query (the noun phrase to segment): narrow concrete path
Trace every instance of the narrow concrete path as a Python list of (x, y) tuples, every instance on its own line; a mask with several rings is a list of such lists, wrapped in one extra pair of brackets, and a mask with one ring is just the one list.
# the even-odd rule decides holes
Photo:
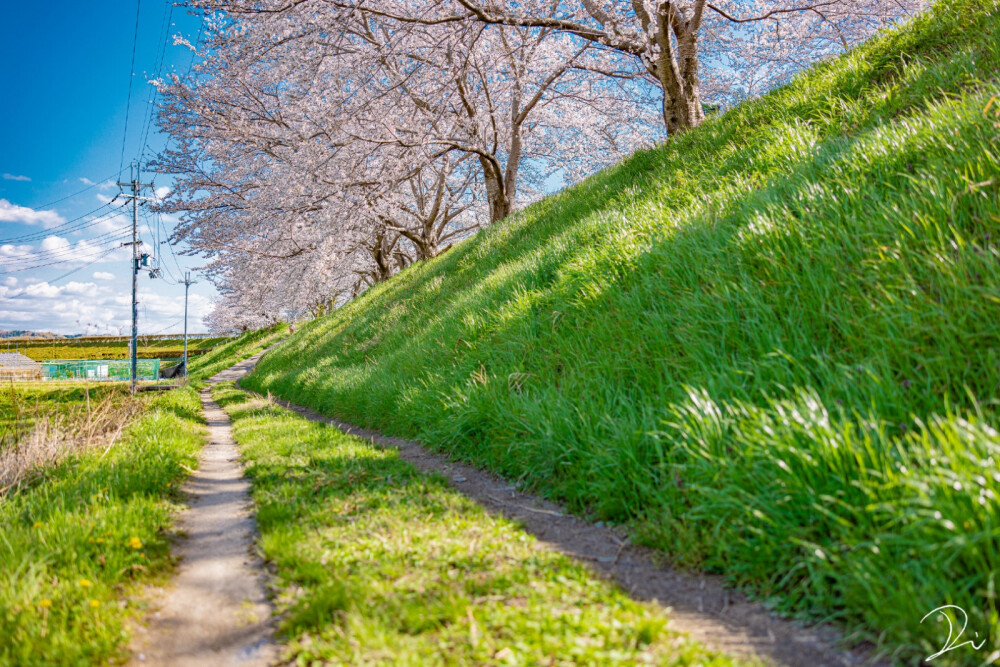
[[(201, 392), (202, 408), (208, 424), (210, 440), (203, 450), (199, 468), (188, 480), (182, 489), (191, 503), (178, 520), (183, 536), (174, 550), (182, 561), (171, 585), (159, 598), (154, 597), (148, 628), (137, 630), (133, 645), (133, 665), (224, 665), (261, 666), (273, 663), (279, 653), (272, 640), (271, 610), (265, 596), (263, 565), (253, 552), (256, 530), (249, 494), (249, 483), (244, 477), (228, 416), (211, 398), (208, 387)], [(260, 355), (255, 356), (211, 378), (210, 383), (238, 379), (252, 369)]]

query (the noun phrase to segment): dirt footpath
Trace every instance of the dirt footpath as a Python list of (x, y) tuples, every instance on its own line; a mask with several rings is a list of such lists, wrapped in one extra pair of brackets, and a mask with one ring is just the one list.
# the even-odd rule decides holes
[(762, 606), (723, 586), (721, 578), (682, 573), (657, 565), (657, 555), (651, 550), (630, 544), (624, 532), (567, 514), (558, 505), (532, 495), (519, 492), (508, 483), (474, 467), (454, 462), (414, 441), (390, 437), (328, 418), (311, 410), (274, 398), (276, 402), (311, 420), (333, 424), (345, 432), (366, 439), (379, 446), (398, 449), (401, 457), (422, 471), (440, 473), (449, 479), (454, 487), (489, 510), (520, 522), (547, 547), (589, 562), (597, 572), (615, 579), (625, 590), (638, 599), (655, 601), (671, 609), (671, 627), (688, 634), (708, 647), (734, 656), (759, 658), (767, 663), (806, 667), (838, 667), (878, 663), (862, 650), (846, 651), (834, 647), (840, 635), (827, 625), (807, 628), (775, 616)]
[[(210, 440), (203, 450), (199, 469), (192, 474), (182, 489), (191, 506), (181, 514), (178, 525), (184, 537), (176, 543), (175, 554), (182, 559), (177, 573), (167, 590), (154, 594), (147, 628), (137, 628), (132, 645), (134, 665), (268, 665), (276, 659), (279, 652), (272, 641), (271, 610), (265, 598), (264, 573), (261, 561), (254, 554), (255, 523), (250, 502), (248, 481), (244, 478), (227, 414), (211, 399), (208, 388), (201, 392), (203, 411), (208, 423)], [(254, 366), (260, 354), (214, 376), (210, 382), (240, 379)]]

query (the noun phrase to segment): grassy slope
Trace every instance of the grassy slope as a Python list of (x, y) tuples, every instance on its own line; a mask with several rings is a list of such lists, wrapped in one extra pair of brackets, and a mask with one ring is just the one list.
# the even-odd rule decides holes
[[(1000, 569), (1000, 491), (997, 387), (1000, 376), (1000, 126), (986, 105), (1000, 90), (1000, 15), (995, 1), (949, 0), (910, 25), (806, 73), (767, 97), (741, 105), (663, 147), (644, 152), (481, 233), (438, 259), (411, 268), (332, 315), (307, 325), (261, 363), (245, 384), (387, 432), (413, 436), (607, 519), (632, 522), (641, 535), (682, 563), (722, 572), (785, 610), (839, 620), (890, 651), (925, 656), (943, 645), (943, 624), (919, 623), (925, 612), (949, 602), (966, 608), (972, 629), (1000, 647), (995, 575)], [(946, 654), (948, 659), (970, 659), (971, 649)]]
[(109, 659), (121, 659), (127, 636), (124, 621), (134, 611), (121, 598), (132, 586), (168, 572), (172, 565), (168, 532), (175, 506), (176, 489), (194, 463), (203, 440), (198, 396), (193, 389), (185, 388), (150, 398), (149, 410), (126, 430), (121, 439), (105, 456), (102, 449), (87, 452), (44, 470), (40, 477), (0, 501), (0, 638), (0, 665), (105, 664)]
[(199, 386), (207, 379), (220, 372), (276, 343), (286, 336), (288, 332), (288, 326), (284, 324), (279, 324), (269, 328), (247, 332), (221, 345), (215, 347), (209, 352), (194, 358), (189, 358), (189, 371), (188, 378), (195, 386)]
[(652, 664), (731, 664), (666, 629), (667, 615), (656, 606), (637, 603), (578, 563), (562, 555), (539, 548), (535, 539), (507, 520), (490, 515), (450, 487), (442, 477), (423, 475), (396, 455), (326, 425), (313, 423), (264, 399), (254, 398), (229, 383), (216, 386), (212, 396), (229, 412), (253, 488), (262, 548), (276, 569), (277, 605), (289, 662), (362, 665), (571, 664), (577, 665)]

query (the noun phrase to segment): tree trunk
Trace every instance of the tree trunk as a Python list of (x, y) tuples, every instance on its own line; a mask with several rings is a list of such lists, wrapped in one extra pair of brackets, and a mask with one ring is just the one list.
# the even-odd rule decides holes
[(675, 9), (666, 2), (663, 12), (657, 16), (656, 40), (659, 47), (659, 54), (651, 71), (658, 79), (663, 90), (663, 117), (669, 136), (700, 125), (704, 118), (699, 81), (698, 32), (700, 17), (692, 23)]
[(511, 203), (506, 194), (503, 175), (496, 169), (495, 163), (484, 157), (480, 156), (480, 162), (483, 168), (483, 173), (490, 213), (490, 223), (496, 223), (508, 216), (512, 209)]
[(373, 282), (378, 283), (386, 280), (392, 276), (393, 272), (391, 261), (392, 250), (395, 244), (394, 242), (387, 242), (386, 233), (381, 232), (375, 235), (374, 243), (371, 249), (371, 253), (374, 265), (372, 276)]
[(433, 230), (429, 230), (425, 229), (423, 234), (419, 242), (413, 242), (417, 255), (416, 261), (431, 259), (437, 256), (438, 252), (438, 243), (437, 239), (433, 237)]
[(522, 152), (522, 148), (521, 125), (515, 122), (512, 128), (512, 135), (505, 172), (504, 191), (506, 201), (509, 202), (508, 215), (510, 212), (516, 199), (517, 179), (517, 175)]
[(672, 94), (667, 92), (666, 83), (664, 83), (663, 117), (668, 134), (672, 137), (684, 131), (699, 126), (704, 119), (704, 113), (700, 93), (697, 88), (690, 90), (676, 89)]

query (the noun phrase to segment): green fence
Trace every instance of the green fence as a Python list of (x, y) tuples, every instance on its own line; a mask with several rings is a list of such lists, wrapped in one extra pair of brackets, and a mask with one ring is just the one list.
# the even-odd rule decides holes
[[(121, 381), (130, 379), (130, 360), (60, 360), (42, 362), (42, 372), (44, 380), (56, 380), (79, 379), (99, 381)], [(160, 359), (139, 359), (137, 363), (137, 380), (154, 380), (159, 379)]]

